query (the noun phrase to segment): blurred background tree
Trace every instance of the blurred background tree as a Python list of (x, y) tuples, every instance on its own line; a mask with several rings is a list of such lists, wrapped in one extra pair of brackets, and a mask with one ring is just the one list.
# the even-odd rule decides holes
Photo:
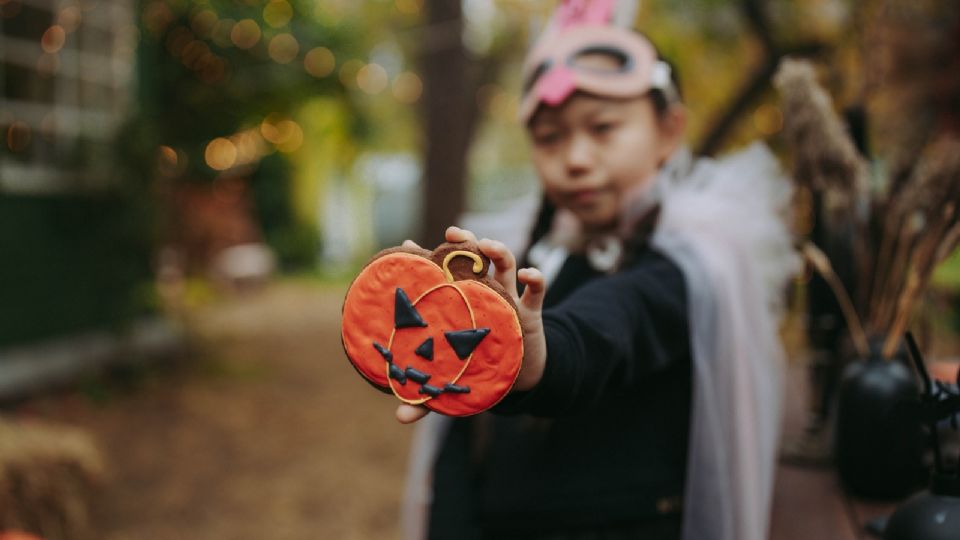
[[(193, 272), (206, 272), (216, 253), (232, 245), (264, 242), (276, 254), (281, 270), (308, 269), (319, 263), (334, 269), (351, 269), (376, 249), (413, 237), (430, 246), (463, 211), (490, 212), (518, 200), (538, 198), (537, 182), (529, 164), (525, 134), (516, 121), (520, 67), (526, 49), (557, 3), (553, 1), (487, 0), (142, 0), (114, 3), (76, 0), (37, 18), (33, 3), (7, 0), (0, 13), (5, 39), (18, 37), (18, 47), (5, 47), (4, 163), (43, 162), (41, 129), (44, 114), (25, 115), (16, 96), (19, 88), (39, 84), (61, 62), (60, 74), (86, 69), (67, 67), (60, 47), (72, 47), (85, 27), (114, 28), (112, 42), (121, 44), (117, 65), (135, 66), (128, 97), (107, 93), (106, 100), (130, 102), (113, 144), (89, 142), (82, 134), (66, 153), (65, 168), (92, 162), (111, 187), (95, 190), (98, 201), (113, 197), (118, 219), (99, 228), (119, 237), (110, 253), (140, 253), (129, 259), (127, 278), (111, 278), (149, 301), (150, 259), (171, 260)], [(691, 119), (689, 139), (694, 148), (714, 155), (760, 137), (777, 146), (783, 115), (770, 88), (769, 76), (778, 59), (788, 53), (816, 54), (839, 108), (868, 107), (880, 121), (895, 122), (895, 99), (879, 97), (895, 78), (911, 79), (907, 72), (880, 80), (884, 57), (871, 44), (886, 43), (888, 51), (913, 45), (915, 58), (925, 58), (924, 40), (893, 40), (897, 32), (881, 23), (894, 11), (915, 21), (911, 35), (933, 35), (923, 29), (937, 21), (937, 2), (906, 9), (898, 2), (835, 0), (688, 0), (683, 2), (641, 1), (636, 23), (677, 67)], [(51, 205), (60, 196), (72, 212), (88, 214), (71, 202), (77, 194), (14, 196), (9, 187), (0, 193), (12, 224), (41, 218), (27, 207)], [(27, 251), (46, 242), (23, 237), (14, 256), (47, 273), (21, 302), (55, 280), (51, 260)], [(93, 246), (102, 233), (67, 224), (74, 234), (91, 234), (90, 240), (71, 244)], [(927, 102), (949, 103), (952, 94), (942, 89)], [(102, 13), (114, 13), (115, 23), (96, 22)], [(31, 281), (8, 270), (7, 282)], [(104, 220), (109, 213), (98, 208), (88, 213)], [(61, 286), (60, 297), (81, 297)], [(13, 62), (14, 49), (30, 53)], [(948, 88), (932, 79), (924, 87)], [(89, 276), (105, 275), (90, 264)]]
[[(358, 64), (357, 71), (366, 67), (356, 59), (367, 44), (364, 26), (378, 23), (345, 3), (196, 1), (146, 1), (142, 15), (143, 38), (138, 51), (140, 80), (138, 113), (131, 121), (150, 142), (138, 141), (144, 163), (158, 162), (160, 189), (170, 203), (173, 216), (184, 211), (202, 213), (204, 207), (215, 206), (218, 210), (200, 225), (189, 215), (167, 221), (165, 235), (185, 246), (185, 255), (192, 265), (203, 265), (229, 244), (265, 240), (277, 254), (282, 268), (309, 267), (315, 262), (318, 250), (315, 179), (298, 189), (295, 162), (309, 152), (342, 159), (325, 165), (333, 170), (347, 166), (352, 147), (365, 139), (364, 115), (358, 110), (335, 66)], [(309, 140), (304, 133), (317, 123), (329, 122), (328, 117), (338, 118), (340, 133)], [(315, 117), (305, 117), (304, 108), (317, 102), (323, 106), (310, 108)], [(297, 203), (301, 195), (313, 195), (312, 203)]]

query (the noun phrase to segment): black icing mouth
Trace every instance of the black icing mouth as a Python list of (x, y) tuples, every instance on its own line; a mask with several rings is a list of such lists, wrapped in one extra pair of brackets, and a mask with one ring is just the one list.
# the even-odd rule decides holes
[[(374, 340), (372, 345), (389, 365), (389, 377), (404, 386), (409, 380), (420, 385), (419, 393), (435, 397), (445, 393), (465, 394), (470, 392), (469, 386), (446, 383), (441, 387), (428, 384), (433, 375), (409, 366), (402, 369), (394, 363), (394, 353)], [(472, 355), (476, 348), (492, 330), (488, 328), (473, 328), (461, 330), (444, 332), (444, 336), (459, 359), (465, 361)], [(396, 330), (408, 328), (420, 328), (428, 326), (403, 289), (398, 287), (395, 291), (394, 325)], [(428, 337), (413, 351), (416, 355), (428, 361), (434, 361), (434, 337)]]

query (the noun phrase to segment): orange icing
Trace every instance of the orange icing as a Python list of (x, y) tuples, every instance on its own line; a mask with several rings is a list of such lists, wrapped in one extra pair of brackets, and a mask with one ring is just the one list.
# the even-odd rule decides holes
[(384, 359), (374, 348), (372, 343), (376, 342), (386, 347), (393, 331), (394, 293), (397, 287), (403, 288), (411, 299), (417, 298), (427, 290), (444, 281), (442, 269), (421, 256), (404, 253), (391, 253), (375, 260), (365, 267), (354, 281), (347, 293), (343, 307), (342, 338), (348, 357), (364, 377), (380, 387), (388, 387)]
[(518, 376), (523, 355), (523, 342), (519, 321), (514, 308), (488, 286), (476, 281), (459, 281), (455, 282), (474, 308), (476, 327), (481, 328), (485, 327), (493, 329), (476, 348), (469, 364), (457, 383), (471, 387), (471, 393), (459, 394), (445, 393), (431, 400), (427, 405), (433, 410), (452, 416), (466, 416), (488, 409), (501, 400), (509, 391)]

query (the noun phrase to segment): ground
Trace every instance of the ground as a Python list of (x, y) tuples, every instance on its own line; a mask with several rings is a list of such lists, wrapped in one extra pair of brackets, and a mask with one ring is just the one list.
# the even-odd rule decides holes
[(351, 369), (343, 354), (339, 334), (339, 315), (344, 289), (287, 282), (190, 311), (193, 351), (170, 363), (107, 380), (99, 378), (84, 383), (81, 389), (41, 397), (19, 405), (17, 415), (38, 417), (83, 427), (93, 434), (106, 457), (109, 478), (104, 486), (97, 516), (107, 539), (153, 539), (228, 538), (233, 539), (396, 538), (398, 507), (411, 430), (393, 420), (393, 398), (374, 391)]

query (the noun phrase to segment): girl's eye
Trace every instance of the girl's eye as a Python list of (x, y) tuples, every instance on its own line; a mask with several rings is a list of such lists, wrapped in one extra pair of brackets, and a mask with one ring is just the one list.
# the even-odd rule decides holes
[(613, 130), (617, 125), (613, 122), (598, 122), (591, 126), (592, 131), (596, 134), (601, 135), (605, 134)]
[(544, 131), (540, 132), (535, 132), (533, 135), (534, 143), (540, 146), (546, 146), (551, 145), (559, 141), (560, 136), (559, 132), (555, 131)]

